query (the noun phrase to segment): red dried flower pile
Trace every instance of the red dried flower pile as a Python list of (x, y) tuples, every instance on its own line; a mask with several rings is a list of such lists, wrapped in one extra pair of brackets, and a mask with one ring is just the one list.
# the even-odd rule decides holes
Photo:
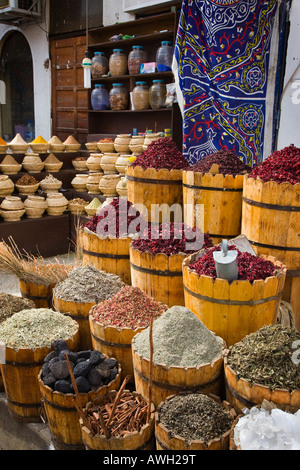
[(300, 149), (291, 144), (292, 145), (276, 151), (263, 162), (261, 163), (252, 170), (249, 176), (255, 179), (260, 178), (263, 182), (272, 181), (279, 183), (286, 182), (294, 185), (295, 184), (300, 183)]
[[(255, 280), (265, 280), (268, 276), (273, 276), (277, 268), (271, 261), (260, 258), (247, 252), (240, 252), (233, 244), (227, 248), (232, 251), (233, 249), (238, 251), (237, 259), (237, 263), (239, 276), (239, 280), (247, 280), (251, 282)], [(222, 250), (220, 246), (214, 246), (214, 247), (207, 249), (203, 256), (189, 266), (191, 270), (196, 272), (199, 276), (204, 275), (211, 277), (214, 279), (217, 277), (215, 263), (213, 256), (213, 252)]]
[(210, 170), (213, 164), (217, 164), (219, 167), (219, 173), (224, 175), (231, 175), (236, 176), (236, 175), (248, 173), (252, 169), (244, 163), (237, 155), (232, 152), (225, 149), (223, 149), (216, 152), (206, 156), (194, 165), (190, 167), (190, 170), (197, 172), (208, 173)]
[[(204, 247), (207, 248), (213, 246), (213, 243), (208, 233), (203, 234), (199, 228), (195, 227), (192, 228), (183, 223), (175, 223), (171, 223), (149, 224), (147, 229), (140, 233), (140, 237), (132, 242), (132, 247), (142, 252), (148, 252), (152, 254), (164, 253), (168, 256), (175, 254), (182, 253), (189, 254), (198, 251)], [(195, 244), (195, 249), (187, 249), (188, 244)], [(201, 244), (201, 246), (197, 243), (198, 240)]]
[[(89, 221), (82, 226), (82, 228), (86, 228), (95, 233), (97, 233), (99, 229), (98, 224), (102, 221), (103, 224), (101, 230), (104, 234), (118, 238), (127, 234), (130, 232), (130, 223), (140, 216), (140, 212), (134, 209), (134, 207), (132, 203), (126, 199), (115, 197), (110, 204), (102, 208), (99, 214), (95, 214)], [(138, 224), (134, 232), (135, 233), (139, 231), (139, 225)]]
[(154, 141), (148, 146), (146, 150), (139, 155), (131, 165), (132, 167), (141, 166), (145, 170), (148, 168), (153, 168), (157, 170), (161, 169), (165, 169), (169, 170), (176, 169), (180, 170), (190, 167), (187, 161), (183, 155), (178, 149), (175, 142), (170, 138), (163, 137)]

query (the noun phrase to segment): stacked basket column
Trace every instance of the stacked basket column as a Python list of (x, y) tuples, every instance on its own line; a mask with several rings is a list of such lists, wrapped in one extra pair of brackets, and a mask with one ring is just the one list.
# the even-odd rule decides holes
[(279, 184), (273, 181), (265, 182), (245, 176), (244, 183), (242, 213), (242, 233), (247, 237), (253, 248), (258, 255), (264, 254), (273, 256), (286, 265), (287, 270), (286, 281), (283, 295), (283, 299), (290, 302), (294, 312), (296, 329), (300, 329), (300, 297), (299, 293), (300, 289), (300, 184), (293, 185), (289, 183), (283, 183)]
[(217, 174), (195, 172), (191, 171), (183, 171), (182, 176), (183, 192), (184, 214), (184, 222), (191, 227), (196, 226), (209, 233), (215, 244), (219, 243), (223, 238), (228, 239), (236, 237), (240, 234), (241, 226), (242, 202), (243, 180), (243, 175), (237, 175), (237, 176)]

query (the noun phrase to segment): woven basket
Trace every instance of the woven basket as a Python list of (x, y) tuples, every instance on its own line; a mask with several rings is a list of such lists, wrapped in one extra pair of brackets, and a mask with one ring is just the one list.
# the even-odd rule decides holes
[(29, 145), (30, 147), (33, 151), (34, 152), (42, 153), (46, 153), (50, 148), (50, 144), (48, 143), (30, 143)]
[(39, 187), (39, 183), (35, 183), (37, 184), (29, 185), (21, 185), (17, 184), (15, 185), (19, 193), (23, 195), (33, 194), (37, 191)]
[(98, 142), (97, 144), (97, 148), (103, 153), (110, 152), (114, 152), (114, 142)]
[(17, 174), (22, 168), (22, 164), (11, 164), (13, 165), (5, 164), (0, 164), (0, 169), (2, 173), (6, 175), (10, 175)]
[(2, 218), (6, 221), (19, 221), (24, 214), (25, 213), (25, 209), (21, 209), (23, 210), (0, 210), (0, 214)]

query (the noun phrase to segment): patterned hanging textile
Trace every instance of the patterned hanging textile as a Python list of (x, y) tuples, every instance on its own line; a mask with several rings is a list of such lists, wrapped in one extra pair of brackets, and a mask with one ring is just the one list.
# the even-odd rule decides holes
[(173, 66), (177, 88), (178, 100), (183, 116), (183, 154), (192, 165), (208, 154), (224, 149), (234, 152), (247, 164), (253, 166), (263, 160), (265, 153), (271, 152), (270, 146), (275, 88), (275, 78), (277, 69), (278, 25), (278, 6), (281, 0), (183, 0), (175, 46)]

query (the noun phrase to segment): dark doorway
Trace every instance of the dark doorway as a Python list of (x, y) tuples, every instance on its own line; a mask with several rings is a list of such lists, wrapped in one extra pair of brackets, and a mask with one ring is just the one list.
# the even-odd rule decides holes
[(6, 104), (1, 104), (1, 135), (4, 140), (8, 142), (19, 132), (24, 140), (31, 141), (34, 134), (34, 102), (33, 79), (33, 67), (31, 51), (28, 43), (24, 35), (18, 31), (9, 32), (4, 40), (1, 51), (0, 70), (0, 79), (5, 83), (6, 93)]

